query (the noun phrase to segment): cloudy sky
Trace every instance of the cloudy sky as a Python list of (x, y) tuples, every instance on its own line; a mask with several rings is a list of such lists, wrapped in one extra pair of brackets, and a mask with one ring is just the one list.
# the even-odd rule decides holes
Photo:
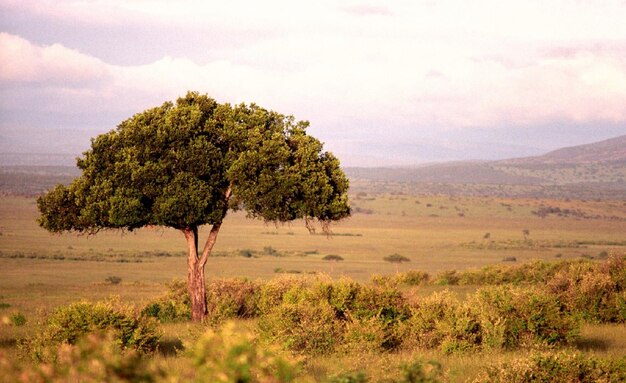
[(195, 89), (226, 103), (252, 102), (311, 122), (309, 133), (321, 139), (346, 165), (406, 165), (429, 161), (503, 158), (537, 154), (560, 147), (587, 143), (626, 134), (626, 0), (605, 1), (561, 0), (489, 1), (475, 0), (337, 1), (65, 0), (0, 0), (0, 152), (59, 152), (77, 154), (89, 147), (89, 137), (108, 131), (129, 116)]

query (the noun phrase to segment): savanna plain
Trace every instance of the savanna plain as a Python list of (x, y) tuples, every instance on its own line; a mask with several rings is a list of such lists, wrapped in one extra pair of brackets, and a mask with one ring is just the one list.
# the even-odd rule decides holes
[[(202, 325), (190, 322), (183, 281), (186, 277), (185, 242), (182, 233), (170, 229), (146, 228), (132, 232), (106, 231), (93, 236), (53, 235), (38, 227), (35, 197), (14, 195), (0, 196), (0, 356), (1, 380), (61, 381), (79, 376), (106, 377), (112, 381), (416, 382), (427, 381), (621, 381), (626, 378), (626, 202), (622, 199), (582, 199), (512, 198), (439, 193), (418, 194), (390, 184), (356, 181), (350, 193), (353, 216), (332, 226), (330, 234), (308, 231), (302, 221), (278, 226), (247, 218), (244, 213), (230, 213), (206, 268), (210, 319)], [(76, 346), (59, 346), (62, 332), (80, 334), (108, 326), (127, 335), (104, 333), (70, 341)], [(80, 317), (85, 321), (71, 330), (64, 320)]]

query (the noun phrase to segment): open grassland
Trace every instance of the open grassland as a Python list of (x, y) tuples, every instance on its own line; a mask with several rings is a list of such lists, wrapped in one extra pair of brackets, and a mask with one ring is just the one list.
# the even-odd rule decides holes
[[(622, 200), (576, 200), (418, 195), (361, 191), (351, 196), (354, 214), (351, 218), (332, 227), (333, 235), (329, 237), (320, 232), (310, 234), (301, 222), (278, 226), (249, 219), (240, 213), (229, 215), (207, 266), (207, 278), (216, 282), (222, 278), (243, 277), (253, 281), (271, 281), (285, 274), (310, 277), (314, 274), (335, 280), (345, 277), (369, 286), (374, 274), (392, 279), (411, 270), (422, 270), (433, 278), (447, 270), (467, 271), (489, 265), (521, 265), (533, 260), (558, 261), (589, 260), (603, 262), (609, 254), (623, 254), (626, 250), (626, 202)], [(0, 196), (0, 316), (6, 323), (0, 324), (0, 352), (19, 357), (18, 340), (38, 332), (42, 319), (57, 307), (81, 300), (98, 301), (113, 296), (140, 309), (165, 293), (168, 281), (187, 276), (182, 233), (168, 229), (143, 229), (132, 233), (102, 232), (95, 236), (51, 235), (38, 227), (35, 200), (31, 198)], [(485, 360), (496, 363), (513, 362), (536, 352), (537, 348), (492, 351), (480, 349), (469, 352), (448, 353), (437, 349), (372, 352), (362, 350), (311, 356), (297, 355), (305, 371), (298, 376), (314, 381), (346, 372), (362, 370), (375, 382), (387, 378), (399, 378), (402, 365), (417, 360), (436, 360), (444, 366), (443, 380), (462, 382), (476, 377)], [(623, 324), (601, 323), (582, 323), (580, 338), (563, 347), (591, 357), (620, 358), (626, 348), (626, 328)], [(172, 371), (185, 371), (188, 367), (175, 349), (190, 349), (207, 327), (184, 322), (160, 324), (163, 335), (159, 354), (153, 357)], [(461, 299), (473, 296), (479, 287), (471, 284), (450, 284), (445, 287), (433, 282), (399, 289), (413, 297), (426, 297), (445, 288)], [(239, 326), (256, 329), (259, 319), (238, 319)], [(389, 263), (383, 259), (394, 254), (408, 258), (409, 262)], [(331, 254), (340, 261), (323, 260)], [(19, 314), (26, 322), (17, 326)], [(294, 357), (288, 351), (280, 351), (289, 358)]]

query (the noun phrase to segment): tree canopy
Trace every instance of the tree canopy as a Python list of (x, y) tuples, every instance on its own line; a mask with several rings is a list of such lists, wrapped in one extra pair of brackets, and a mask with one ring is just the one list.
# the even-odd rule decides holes
[(124, 121), (114, 130), (92, 139), (91, 148), (76, 162), (83, 174), (68, 186), (61, 185), (39, 198), (38, 205), (41, 212), (40, 225), (51, 232), (73, 231), (93, 233), (103, 229), (135, 229), (148, 225), (166, 226), (181, 229), (208, 224), (221, 223), (228, 209), (245, 209), (251, 216), (270, 221), (284, 222), (300, 218), (318, 220), (323, 223), (347, 217), (350, 211), (347, 201), (348, 180), (340, 169), (338, 160), (329, 152), (324, 152), (322, 143), (305, 133), (308, 123), (257, 106), (220, 104), (207, 96), (190, 92), (175, 103), (167, 102), (159, 107), (149, 109)]

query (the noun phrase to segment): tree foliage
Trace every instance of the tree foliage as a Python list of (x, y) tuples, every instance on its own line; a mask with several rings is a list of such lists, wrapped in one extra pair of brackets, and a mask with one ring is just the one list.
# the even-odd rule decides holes
[(322, 143), (305, 133), (308, 123), (257, 106), (220, 104), (206, 95), (190, 92), (185, 97), (142, 112), (122, 122), (116, 129), (92, 139), (91, 148), (76, 162), (83, 173), (68, 186), (60, 185), (38, 199), (41, 226), (52, 232), (72, 231), (94, 233), (102, 229), (123, 229), (132, 230), (149, 225), (166, 226), (181, 229), (195, 228), (204, 224), (220, 224), (229, 209), (245, 209), (251, 217), (280, 222), (303, 218), (309, 221), (316, 219), (323, 223), (344, 218), (350, 214), (347, 198), (348, 182), (340, 168), (338, 160), (329, 152), (324, 152)]

